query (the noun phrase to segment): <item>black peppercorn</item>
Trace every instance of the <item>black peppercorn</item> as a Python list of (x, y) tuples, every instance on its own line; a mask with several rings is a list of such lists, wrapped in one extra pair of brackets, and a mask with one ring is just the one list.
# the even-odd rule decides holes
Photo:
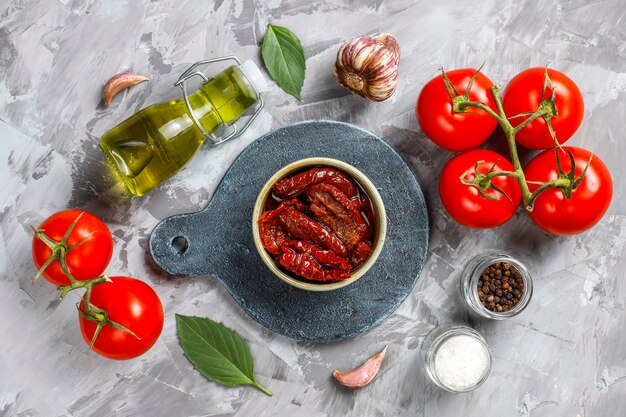
[(489, 310), (496, 312), (507, 312), (520, 302), (524, 291), (524, 279), (518, 269), (506, 262), (498, 262), (486, 268), (482, 273), (477, 286), (479, 299), (482, 305)]

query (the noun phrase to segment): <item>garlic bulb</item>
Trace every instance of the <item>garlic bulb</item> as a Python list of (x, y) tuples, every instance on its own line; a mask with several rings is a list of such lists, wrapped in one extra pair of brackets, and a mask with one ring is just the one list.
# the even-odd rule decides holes
[(354, 93), (374, 101), (383, 101), (389, 98), (395, 91), (400, 55), (400, 46), (394, 37), (385, 33), (371, 37), (366, 36), (355, 39), (345, 44), (339, 49), (334, 69), (334, 73), (339, 82)]

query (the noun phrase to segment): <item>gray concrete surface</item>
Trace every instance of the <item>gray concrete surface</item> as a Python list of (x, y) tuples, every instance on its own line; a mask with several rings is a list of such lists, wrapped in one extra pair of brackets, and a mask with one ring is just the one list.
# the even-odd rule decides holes
[[(5, 0), (0, 3), (0, 194), (0, 416), (332, 416), (527, 416), (621, 417), (626, 411), (626, 379), (625, 248), (626, 206), (620, 181), (626, 174), (623, 122), (626, 111), (626, 4), (625, 0), (587, 1), (408, 1), (239, 1), (196, 2)], [(312, 117), (352, 122), (381, 136), (405, 157), (425, 191), (432, 227), (429, 258), (420, 281), (400, 308), (382, 324), (356, 339), (328, 344), (297, 342), (270, 332), (244, 314), (220, 284), (208, 277), (172, 278), (156, 269), (147, 255), (148, 235), (158, 220), (173, 214), (202, 210), (231, 161), (250, 141), (273, 128)], [(551, 237), (538, 230), (522, 212), (498, 230), (476, 231), (457, 226), (444, 213), (436, 192), (440, 166), (452, 155), (429, 143), (416, 124), (413, 105), (421, 87), (441, 65), (452, 68), (480, 65), (486, 60), (485, 73), (502, 85), (523, 68), (548, 64), (569, 74), (579, 85), (587, 102), (583, 124), (570, 143), (595, 151), (608, 165), (617, 181), (614, 201), (602, 222), (586, 234), (565, 238)], [(177, 96), (172, 83), (189, 64), (205, 57), (228, 54), (259, 60), (259, 45), (267, 22), (290, 27), (303, 39), (308, 71), (300, 103), (275, 87), (267, 96), (267, 109), (250, 132), (240, 139), (213, 149), (205, 146), (178, 176), (144, 198), (129, 199), (107, 170), (96, 142), (106, 130), (144, 106)], [(149, 282), (162, 298), (167, 316), (162, 336), (152, 350), (137, 360), (116, 363), (88, 353), (78, 328), (73, 296), (58, 304), (53, 287), (42, 281), (33, 287), (29, 282), (35, 271), (30, 258), (31, 224), (37, 224), (51, 213), (67, 207), (80, 207), (102, 216), (113, 232), (116, 250), (108, 272), (135, 276)], [(468, 258), (488, 248), (503, 248), (526, 260), (535, 275), (535, 295), (525, 313), (507, 322), (487, 322), (469, 317), (457, 294), (459, 273)], [(208, 316), (235, 329), (251, 343), (258, 380), (275, 394), (270, 398), (249, 387), (227, 388), (211, 383), (191, 368), (176, 340), (174, 313)], [(481, 388), (470, 394), (450, 395), (428, 383), (418, 361), (420, 340), (434, 325), (454, 321), (468, 322), (483, 334), (493, 350), (493, 373)], [(350, 37), (387, 31), (397, 37), (402, 49), (398, 90), (390, 100), (375, 105), (353, 96), (336, 84), (331, 69), (338, 46)], [(390, 347), (379, 378), (366, 389), (350, 393), (337, 386), (330, 377), (331, 370), (352, 368), (386, 344)], [(149, 76), (152, 80), (121, 94), (109, 108), (101, 105), (101, 86), (110, 76), (126, 68)], [(492, 140), (488, 146), (503, 151), (503, 145)]]

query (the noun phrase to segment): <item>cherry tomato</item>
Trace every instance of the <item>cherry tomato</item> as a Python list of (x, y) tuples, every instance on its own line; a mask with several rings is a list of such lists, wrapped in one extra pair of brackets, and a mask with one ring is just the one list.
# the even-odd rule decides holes
[[(39, 230), (44, 230), (44, 234), (54, 241), (61, 241), (72, 223), (82, 214), (67, 241), (68, 246), (76, 245), (85, 240), (83, 244), (67, 252), (66, 259), (69, 271), (77, 280), (87, 280), (101, 276), (110, 261), (113, 251), (113, 245), (111, 233), (105, 224), (93, 214), (80, 210), (71, 209), (58, 212), (49, 217), (39, 226)], [(54, 260), (43, 272), (44, 278), (55, 285), (66, 285), (70, 283), (69, 279), (61, 268), (58, 260)], [(35, 235), (32, 245), (32, 253), (35, 266), (40, 269), (52, 254), (52, 250), (40, 239)]]
[[(561, 190), (556, 188), (551, 188), (544, 191), (536, 198), (533, 211), (529, 214), (534, 223), (547, 232), (558, 235), (570, 235), (580, 233), (590, 228), (600, 220), (609, 207), (612, 198), (613, 188), (611, 176), (606, 166), (597, 155), (593, 155), (590, 165), (581, 183), (573, 190), (572, 197), (567, 199)], [(545, 182), (559, 178), (554, 150), (546, 150), (536, 156), (529, 162), (524, 171), (527, 180)], [(587, 164), (592, 153), (584, 149), (573, 147), (564, 147), (565, 150), (569, 150), (573, 153), (575, 161), (575, 172), (576, 178), (580, 175)], [(559, 151), (562, 170), (567, 174), (571, 169), (571, 164), (569, 158), (563, 151)], [(539, 185), (529, 184), (530, 191), (536, 190)]]
[[(435, 143), (445, 149), (452, 151), (462, 151), (474, 148), (484, 142), (492, 133), (496, 127), (497, 121), (482, 110), (475, 108), (469, 108), (465, 113), (454, 113), (452, 103), (446, 91), (443, 76), (439, 75), (428, 82), (422, 89), (417, 100), (416, 109), (417, 120), (424, 133)], [(483, 74), (479, 73), (473, 84), (469, 96), (469, 101), (478, 101), (486, 104), (496, 112), (495, 103), (488, 89), (494, 84), (493, 82)], [(461, 96), (465, 93), (472, 77), (476, 72), (475, 68), (453, 70), (445, 72)]]
[(444, 207), (453, 219), (462, 225), (474, 228), (489, 228), (498, 226), (508, 221), (514, 214), (521, 201), (521, 192), (518, 184), (514, 178), (505, 176), (497, 176), (492, 179), (492, 183), (506, 193), (511, 200), (495, 190), (487, 189), (485, 194), (499, 198), (499, 200), (493, 200), (483, 197), (476, 186), (463, 184), (460, 180), (461, 175), (466, 172), (465, 179), (472, 180), (476, 177), (475, 165), (477, 161), (485, 161), (478, 165), (478, 172), (485, 174), (495, 165), (494, 171), (513, 171), (513, 166), (503, 155), (487, 150), (472, 150), (460, 154), (451, 159), (444, 167), (440, 177), (439, 186), (439, 194)]
[[(109, 319), (133, 331), (138, 337), (119, 329), (106, 325), (100, 331), (93, 346), (93, 350), (107, 358), (120, 360), (129, 359), (142, 355), (152, 347), (158, 338), (162, 330), (164, 318), (162, 305), (159, 298), (155, 292), (148, 284), (135, 278), (116, 276), (110, 278), (113, 282), (100, 284), (93, 286), (90, 302), (94, 305), (106, 311)], [(80, 326), (84, 341), (90, 345), (97, 326), (96, 323), (88, 320), (79, 315)], [(80, 308), (84, 312), (84, 302), (81, 300)]]
[[(584, 112), (584, 104), (582, 95), (576, 84), (564, 74), (556, 70), (548, 69), (548, 75), (555, 87), (555, 103), (558, 115), (552, 117), (551, 121), (558, 141), (563, 144), (573, 135), (581, 124)], [(542, 99), (542, 90), (545, 77), (545, 68), (530, 68), (516, 75), (508, 84), (503, 93), (503, 108), (508, 118), (526, 112), (534, 112), (540, 104)], [(532, 149), (547, 149), (553, 147), (554, 142), (544, 119), (539, 117), (516, 134), (516, 140), (520, 145)], [(526, 117), (509, 119), (514, 127), (521, 123)], [(543, 98), (547, 99), (551, 96), (552, 90), (548, 87)]]

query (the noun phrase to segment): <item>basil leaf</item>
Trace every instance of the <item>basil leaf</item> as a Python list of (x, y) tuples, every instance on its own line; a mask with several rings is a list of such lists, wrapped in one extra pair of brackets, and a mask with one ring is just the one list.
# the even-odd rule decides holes
[(176, 314), (177, 330), (178, 338), (186, 356), (195, 367), (207, 378), (217, 383), (228, 386), (251, 385), (257, 388), (266, 394), (272, 396), (270, 392), (255, 381), (253, 374), (254, 362), (248, 346), (245, 340), (235, 332), (222, 324), (206, 318), (187, 316)]
[(263, 41), (262, 50), (262, 55), (264, 63), (271, 76), (283, 90), (300, 100), (300, 95), (304, 80), (306, 65), (303, 50), (300, 41), (295, 34), (286, 28), (269, 24)]

